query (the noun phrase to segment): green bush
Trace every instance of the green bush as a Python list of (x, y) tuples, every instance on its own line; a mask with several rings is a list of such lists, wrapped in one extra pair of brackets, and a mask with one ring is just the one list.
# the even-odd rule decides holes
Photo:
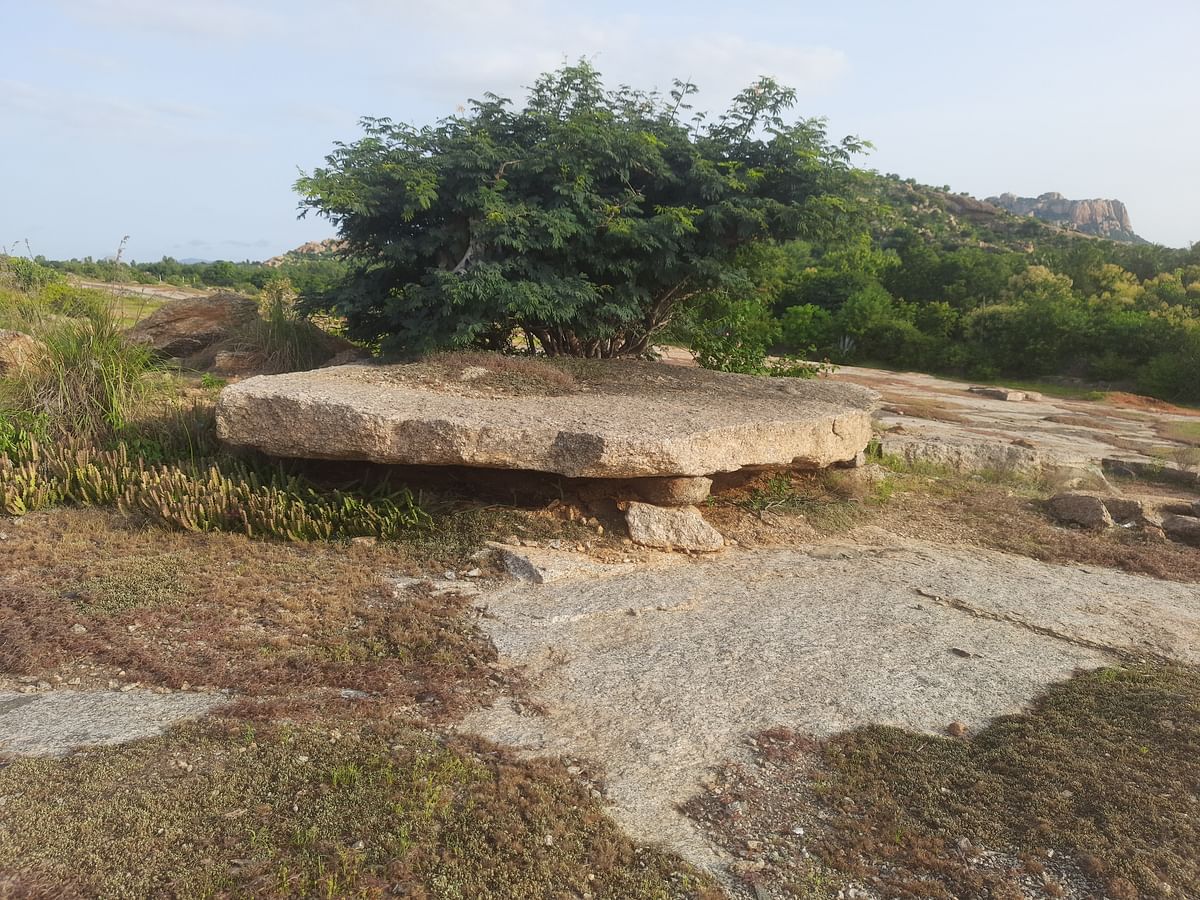
[(782, 346), (792, 352), (803, 352), (810, 347), (825, 347), (833, 342), (835, 330), (833, 316), (826, 310), (811, 303), (787, 308), (781, 318), (780, 325)]
[(46, 285), (38, 294), (37, 299), (46, 310), (53, 315), (102, 321), (111, 315), (114, 298), (102, 291), (74, 286), (64, 281)]
[(402, 354), (469, 345), (501, 350), (513, 334), (531, 338), (548, 354), (603, 357), (644, 354), (679, 311), (705, 292), (724, 287), (740, 248), (762, 241), (794, 238), (838, 223), (850, 201), (849, 162), (864, 144), (853, 138), (829, 142), (822, 119), (790, 119), (796, 93), (764, 77), (737, 95), (727, 113), (706, 122), (685, 113), (695, 85), (679, 83), (669, 97), (624, 87), (608, 91), (591, 65), (584, 61), (538, 78), (521, 110), (494, 94), (473, 102), (467, 112), (424, 127), (366, 118), (363, 139), (337, 146), (321, 167), (297, 181), (303, 206), (335, 223), (356, 265), (330, 301), (347, 319), (351, 336)]
[(1179, 350), (1157, 354), (1139, 371), (1137, 381), (1139, 390), (1150, 395), (1184, 403), (1200, 402), (1200, 325), (1190, 331)]
[(7, 286), (26, 292), (33, 292), (62, 279), (61, 274), (28, 258), (5, 256), (0, 256), (0, 286)]

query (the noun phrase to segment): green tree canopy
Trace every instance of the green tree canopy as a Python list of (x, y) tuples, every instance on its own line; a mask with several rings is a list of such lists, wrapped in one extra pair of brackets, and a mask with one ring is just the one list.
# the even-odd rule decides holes
[(324, 165), (296, 182), (303, 206), (336, 224), (354, 269), (324, 303), (346, 316), (353, 337), (381, 341), (385, 351), (408, 352), (462, 345), (503, 346), (521, 330), (548, 353), (603, 357), (641, 353), (690, 299), (722, 286), (735, 271), (737, 249), (756, 241), (789, 239), (830, 231), (852, 214), (847, 188), (851, 158), (865, 146), (853, 137), (831, 144), (821, 119), (785, 120), (795, 93), (765, 77), (738, 95), (727, 113), (710, 122), (686, 112), (694, 86), (678, 82), (668, 97), (627, 88), (606, 90), (597, 71), (584, 61), (539, 78), (522, 110), (494, 94), (473, 102), (465, 113), (422, 128), (380, 118), (365, 118), (363, 138), (336, 146)]

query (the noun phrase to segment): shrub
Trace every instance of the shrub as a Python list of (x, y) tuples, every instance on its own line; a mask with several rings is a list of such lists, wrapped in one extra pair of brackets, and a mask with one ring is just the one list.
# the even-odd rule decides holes
[(764, 78), (738, 95), (727, 113), (709, 124), (684, 118), (693, 85), (678, 82), (669, 99), (633, 89), (604, 90), (599, 74), (585, 62), (539, 78), (521, 111), (493, 94), (472, 103), (470, 112), (423, 128), (366, 118), (362, 140), (338, 146), (321, 167), (297, 182), (304, 206), (335, 222), (356, 267), (330, 300), (346, 316), (352, 336), (404, 354), (467, 344), (499, 350), (516, 328), (551, 354), (602, 357), (641, 354), (691, 299), (720, 286), (736, 267), (737, 250), (758, 241), (793, 238), (840, 220), (849, 203), (849, 161), (864, 145), (853, 138), (829, 143), (822, 120), (784, 121), (796, 93)]
[(1158, 397), (1181, 402), (1200, 402), (1200, 327), (1192, 329), (1178, 350), (1157, 354), (1138, 373), (1137, 381), (1139, 391)]
[(59, 273), (31, 259), (11, 256), (0, 256), (0, 286), (9, 286), (25, 292), (34, 292), (63, 278)]
[(781, 318), (781, 340), (784, 347), (792, 351), (802, 351), (810, 346), (823, 347), (832, 342), (834, 333), (833, 317), (828, 311), (813, 304), (805, 304), (787, 308)]

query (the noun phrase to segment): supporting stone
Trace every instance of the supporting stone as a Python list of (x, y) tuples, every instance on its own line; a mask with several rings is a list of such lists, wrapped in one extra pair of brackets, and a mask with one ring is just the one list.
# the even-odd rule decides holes
[(626, 519), (631, 539), (639, 545), (670, 550), (686, 550), (702, 552), (713, 552), (722, 549), (725, 543), (720, 533), (705, 521), (696, 507), (680, 507), (670, 508), (632, 501), (626, 511)]
[(647, 478), (632, 480), (627, 483), (630, 492), (639, 500), (661, 506), (677, 507), (698, 505), (708, 499), (713, 483), (711, 478), (702, 477), (675, 477)]

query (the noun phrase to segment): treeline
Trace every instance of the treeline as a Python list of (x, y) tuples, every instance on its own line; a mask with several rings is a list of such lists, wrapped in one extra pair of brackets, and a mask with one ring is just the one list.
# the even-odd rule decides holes
[(36, 262), (51, 269), (85, 278), (120, 283), (157, 284), (161, 283), (202, 288), (223, 288), (250, 293), (256, 292), (273, 279), (287, 278), (301, 296), (312, 296), (328, 291), (345, 276), (347, 269), (344, 261), (332, 256), (296, 256), (287, 258), (278, 266), (268, 266), (261, 262), (247, 261), (240, 262), (224, 261), (185, 263), (166, 256), (157, 262), (117, 262), (111, 259), (97, 260), (91, 258), (64, 260), (50, 260), (36, 256)]
[(1200, 401), (1200, 244), (1181, 251), (1154, 245), (1130, 245), (1032, 229), (1013, 230), (1018, 238), (1035, 240), (1018, 249), (994, 244), (995, 231), (957, 223), (954, 231), (923, 216), (919, 223), (909, 220), (874, 235), (864, 229), (848, 237), (756, 248), (744, 262), (753, 275), (754, 291), (710, 306), (710, 314), (691, 323), (701, 348), (714, 327), (748, 345), (763, 346), (776, 353), (849, 364), (869, 364), (967, 376), (973, 378), (1068, 376), (1177, 401)]

